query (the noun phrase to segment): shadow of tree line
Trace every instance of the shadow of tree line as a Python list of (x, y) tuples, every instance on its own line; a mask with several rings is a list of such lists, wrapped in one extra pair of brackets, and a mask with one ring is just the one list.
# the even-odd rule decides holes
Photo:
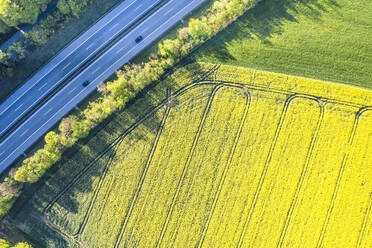
[(261, 40), (264, 44), (269, 45), (271, 44), (269, 40), (272, 36), (282, 34), (283, 30), (283, 24), (286, 22), (298, 22), (295, 15), (293, 13), (303, 15), (311, 19), (321, 22), (321, 17), (331, 9), (333, 11), (337, 11), (342, 6), (335, 0), (261, 0), (255, 7), (248, 11), (236, 21), (209, 41), (203, 44), (199, 52), (201, 57), (205, 57), (224, 62), (235, 60), (237, 60), (228, 52), (227, 47), (229, 43), (235, 40), (243, 40), (255, 38)]
[[(17, 201), (11, 211), (10, 216), (16, 225), (23, 225), (25, 220), (23, 217), (29, 213), (33, 213), (31, 217), (32, 221), (42, 222), (42, 219), (38, 220), (35, 216), (42, 216), (42, 211), (41, 207), (47, 206), (54, 197), (77, 177), (85, 183), (74, 182), (74, 184), (57, 202), (58, 206), (67, 212), (78, 213), (80, 203), (76, 199), (76, 194), (89, 193), (94, 191), (94, 181), (101, 176), (104, 168), (115, 153), (115, 148), (114, 141), (121, 135), (134, 123), (139, 120), (146, 114), (158, 106), (167, 96), (167, 90), (173, 91), (176, 90), (174, 85), (171, 80), (166, 80), (175, 70), (186, 65), (194, 62), (194, 60), (187, 57), (174, 67), (168, 70), (163, 76), (161, 80), (154, 82), (143, 90), (133, 99), (132, 99), (122, 111), (114, 113), (92, 130), (88, 137), (79, 141), (76, 145), (66, 150), (60, 162), (53, 166), (37, 183), (30, 185), (26, 185), (26, 188)], [(153, 114), (148, 120), (141, 123), (141, 127), (145, 132), (149, 132), (155, 135), (161, 122), (161, 115)], [(57, 233), (50, 230), (44, 230), (46, 233), (36, 241), (44, 243), (48, 238), (59, 244), (62, 247), (69, 247), (64, 238)], [(145, 136), (134, 133), (130, 133), (130, 140), (144, 140)], [(191, 81), (198, 76), (196, 73), (190, 77)], [(96, 157), (103, 154), (101, 158), (96, 161), (92, 164)], [(198, 68), (194, 68), (197, 73)], [(48, 229), (46, 226), (42, 229)], [(40, 222), (36, 225), (40, 226)], [(125, 137), (123, 142), (126, 142)]]

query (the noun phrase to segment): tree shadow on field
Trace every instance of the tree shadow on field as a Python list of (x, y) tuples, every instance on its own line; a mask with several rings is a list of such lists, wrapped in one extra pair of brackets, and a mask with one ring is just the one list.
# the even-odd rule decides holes
[[(17, 201), (10, 215), (15, 222), (19, 224), (25, 221), (20, 217), (30, 212), (39, 213), (34, 216), (42, 216), (46, 206), (54, 204), (59, 207), (57, 211), (63, 209), (62, 214), (49, 219), (53, 224), (56, 219), (58, 223), (63, 221), (66, 212), (84, 215), (84, 213), (78, 213), (80, 203), (77, 196), (86, 193), (92, 193), (95, 189), (96, 182), (102, 175), (105, 168), (115, 154), (116, 146), (112, 143), (121, 137), (128, 129), (132, 125), (143, 118), (145, 115), (154, 109), (167, 99), (169, 92), (174, 92), (176, 88), (169, 76), (176, 70), (183, 67), (188, 64), (195, 61), (186, 59), (163, 75), (162, 80), (155, 82), (147, 87), (132, 100), (127, 105), (123, 110), (112, 115), (91, 131), (90, 135), (86, 138), (79, 141), (77, 144), (65, 151), (61, 161), (48, 170), (46, 174), (36, 183), (31, 185), (27, 185), (25, 190)], [(142, 135), (143, 132), (149, 132), (156, 135), (162, 119), (164, 107), (141, 123), (141, 132), (137, 134), (133, 132), (122, 141), (123, 143), (128, 142), (135, 144), (136, 140), (142, 140), (147, 138)], [(53, 239), (58, 240), (62, 239), (59, 235), (51, 230), (47, 233), (52, 233)], [(198, 65), (193, 68), (196, 72), (190, 78), (197, 77)], [(56, 199), (56, 197), (60, 192), (64, 192), (60, 198)], [(100, 159), (94, 160), (102, 154)]]
[(199, 56), (223, 62), (236, 60), (229, 52), (227, 48), (232, 41), (238, 41), (250, 39), (258, 39), (267, 45), (271, 44), (269, 40), (274, 35), (281, 34), (283, 31), (283, 26), (285, 22), (298, 22), (295, 15), (293, 13), (302, 15), (313, 20), (320, 22), (322, 15), (330, 11), (337, 11), (341, 7), (336, 0), (261, 0), (255, 7), (248, 11), (236, 21), (227, 28), (219, 33), (216, 37), (207, 42), (201, 47)]

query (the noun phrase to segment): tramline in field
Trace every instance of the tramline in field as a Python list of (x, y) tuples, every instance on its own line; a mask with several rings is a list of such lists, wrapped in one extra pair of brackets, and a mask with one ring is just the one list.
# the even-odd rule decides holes
[(69, 171), (74, 175), (69, 181), (61, 182), (58, 175), (51, 177), (29, 201), (28, 207), (21, 211), (17, 218), (25, 220), (25, 225), (38, 221), (25, 216), (30, 209), (42, 213), (50, 224), (58, 230), (53, 230), (40, 220), (37, 229), (31, 229), (27, 231), (51, 247), (289, 247), (353, 247), (372, 247), (372, 241), (372, 194), (372, 128), (372, 92), (348, 86), (348, 95), (343, 90), (345, 86), (316, 81), (277, 74), (226, 66), (217, 67), (206, 64), (199, 64), (200, 69), (209, 68), (199, 79), (182, 82), (180, 87), (166, 97), (120, 134), (113, 138), (111, 143), (90, 161), (81, 162), (82, 154), (91, 154), (90, 150), (84, 150), (72, 160)]

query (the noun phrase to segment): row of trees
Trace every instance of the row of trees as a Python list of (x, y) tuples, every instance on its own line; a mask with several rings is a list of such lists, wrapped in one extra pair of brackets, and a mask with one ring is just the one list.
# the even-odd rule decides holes
[(32, 156), (24, 160), (22, 165), (15, 174), (14, 179), (19, 182), (35, 183), (41, 177), (50, 166), (60, 160), (63, 150), (75, 144), (79, 139), (84, 138), (89, 134), (90, 130), (96, 126), (115, 111), (123, 109), (128, 101), (132, 99), (137, 93), (152, 82), (159, 79), (166, 69), (172, 66), (188, 53), (195, 47), (211, 37), (236, 19), (255, 4), (259, 0), (220, 0), (215, 2), (205, 15), (197, 19), (191, 19), (186, 27), (179, 29), (177, 38), (172, 40), (165, 40), (158, 45), (158, 54), (152, 55), (147, 62), (137, 65), (127, 65), (121, 70), (117, 72), (117, 79), (106, 84), (102, 84), (98, 88), (102, 96), (95, 101), (91, 102), (86, 109), (82, 110), (79, 114), (66, 117), (61, 122), (58, 129), (58, 133), (53, 131), (48, 133), (45, 137), (45, 144), (44, 148), (39, 150)]
[[(36, 48), (44, 46), (58, 30), (62, 28), (74, 18), (78, 17), (85, 7), (90, 4), (93, 0), (58, 0), (57, 9), (48, 15), (46, 18), (42, 20), (29, 31), (25, 33), (24, 37), (22, 39), (10, 46), (6, 52), (0, 51), (0, 80), (5, 77), (13, 75), (13, 68), (19, 63), (33, 52)], [(48, 3), (54, 0), (0, 0), (0, 19), (5, 23), (11, 23), (18, 25), (21, 23), (34, 23), (41, 10), (44, 10)], [(7, 21), (6, 16), (13, 11), (15, 11), (18, 7), (24, 10), (19, 13), (20, 16), (23, 12), (30, 11), (31, 14), (22, 18), (13, 16)], [(28, 6), (27, 7), (23, 7), (22, 3)], [(1, 31), (1, 20), (0, 22), (0, 33)]]
[[(177, 38), (173, 40), (165, 40), (159, 44), (158, 53), (150, 56), (149, 61), (136, 65), (126, 65), (121, 70), (116, 73), (117, 77), (114, 81), (99, 85), (98, 90), (102, 96), (89, 104), (86, 108), (75, 115), (71, 115), (63, 119), (60, 123), (57, 132), (53, 131), (46, 134), (44, 147), (35, 152), (35, 154), (24, 160), (21, 167), (19, 167), (12, 179), (7, 179), (8, 186), (17, 189), (24, 183), (33, 183), (39, 180), (48, 169), (60, 159), (64, 150), (74, 145), (78, 140), (87, 136), (92, 128), (96, 126), (115, 111), (122, 110), (131, 99), (141, 90), (155, 80), (159, 80), (162, 74), (170, 67), (171, 67), (194, 48), (210, 38), (219, 31), (224, 28), (247, 10), (255, 5), (259, 0), (217, 0), (212, 6), (205, 15), (197, 19), (191, 19), (186, 27), (179, 29)], [(11, 205), (17, 193), (13, 194), (7, 194), (12, 196), (10, 199), (0, 191), (0, 202), (3, 200)], [(6, 213), (9, 206), (5, 206), (0, 204), (0, 208), (4, 208), (2, 214)]]

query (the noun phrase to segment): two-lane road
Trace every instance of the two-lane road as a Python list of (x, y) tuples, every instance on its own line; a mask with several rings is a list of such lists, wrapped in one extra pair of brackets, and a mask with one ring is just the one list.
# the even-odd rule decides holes
[(165, 0), (126, 0), (104, 17), (82, 35), (73, 42), (39, 71), (35, 74), (20, 88), (0, 105), (0, 137), (25, 115), (46, 96), (81, 66), (103, 48), (111, 41), (130, 26), (151, 10), (158, 4)]
[[(208, 0), (171, 0), (160, 8), (132, 30), (104, 53), (100, 57), (87, 67), (77, 76), (73, 79), (34, 113), (5, 139), (0, 145), (0, 174), (9, 166), (54, 125), (88, 95), (96, 89), (97, 85), (106, 79), (122, 66), (144, 49), (147, 46), (159, 38), (164, 33), (192, 11)], [(138, 45), (133, 41), (140, 35), (144, 36), (143, 39)], [(92, 81), (86, 88), (81, 84), (86, 80)]]

